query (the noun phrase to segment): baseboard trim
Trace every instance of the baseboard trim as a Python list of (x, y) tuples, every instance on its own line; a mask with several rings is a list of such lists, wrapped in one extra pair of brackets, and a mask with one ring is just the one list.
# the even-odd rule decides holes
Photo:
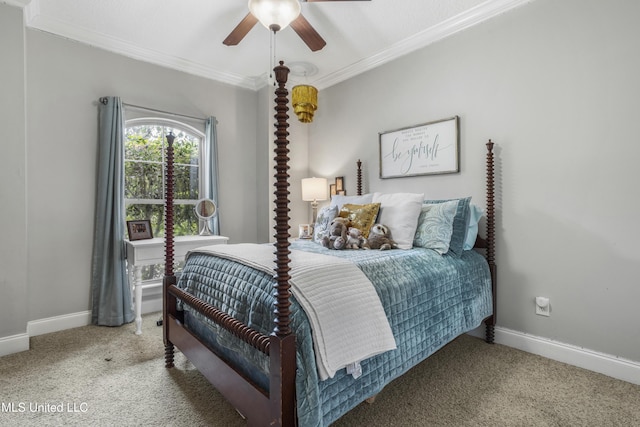
[[(29, 337), (37, 336), (78, 327), (86, 326), (91, 324), (91, 310), (81, 312), (35, 320), (27, 322), (27, 333), (4, 337), (0, 337), (0, 357), (11, 354), (29, 350)], [(143, 298), (142, 310), (142, 314), (162, 311), (162, 292), (149, 292), (149, 296), (146, 301)]]
[[(495, 342), (504, 345), (564, 363), (582, 368), (635, 384), (640, 385), (640, 362), (630, 360), (564, 343), (500, 327), (495, 327)], [(475, 336), (484, 337), (484, 327), (469, 332)]]
[(0, 338), (0, 357), (29, 350), (29, 334), (17, 334), (19, 335), (14, 335)]
[(0, 356), (3, 356), (29, 350), (29, 337), (36, 336), (91, 324), (91, 311), (86, 311), (75, 313), (36, 320), (27, 322), (27, 333), (4, 337), (0, 337)]
[(91, 324), (91, 311), (85, 311), (81, 312), (41, 319), (27, 322), (27, 332), (28, 336), (36, 336), (78, 327), (86, 326)]
[(155, 312), (161, 312), (162, 310), (162, 298), (155, 298), (157, 299), (144, 300), (144, 298), (142, 302), (141, 313), (142, 315)]

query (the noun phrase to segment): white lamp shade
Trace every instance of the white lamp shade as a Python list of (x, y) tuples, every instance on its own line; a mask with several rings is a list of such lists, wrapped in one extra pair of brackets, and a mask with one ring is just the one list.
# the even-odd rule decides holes
[(317, 178), (308, 178), (302, 179), (302, 201), (318, 201), (327, 200), (328, 196), (328, 186), (326, 178)]
[(301, 6), (298, 0), (249, 0), (248, 5), (250, 12), (267, 28), (273, 31), (278, 31), (283, 29), (299, 16), (301, 11)]

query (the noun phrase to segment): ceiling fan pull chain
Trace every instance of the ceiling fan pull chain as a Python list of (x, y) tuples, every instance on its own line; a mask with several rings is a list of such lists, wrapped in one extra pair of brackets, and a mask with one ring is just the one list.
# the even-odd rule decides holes
[(276, 31), (271, 31), (270, 40), (270, 79), (272, 80), (272, 84), (276, 87), (276, 83), (274, 78), (273, 77), (273, 69), (275, 68), (276, 62)]

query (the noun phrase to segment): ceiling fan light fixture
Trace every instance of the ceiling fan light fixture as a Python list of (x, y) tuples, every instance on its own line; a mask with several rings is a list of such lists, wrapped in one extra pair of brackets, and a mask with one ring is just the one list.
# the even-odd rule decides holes
[(298, 0), (249, 0), (248, 5), (250, 12), (267, 28), (275, 32), (285, 28), (300, 15), (301, 10), (301, 6)]

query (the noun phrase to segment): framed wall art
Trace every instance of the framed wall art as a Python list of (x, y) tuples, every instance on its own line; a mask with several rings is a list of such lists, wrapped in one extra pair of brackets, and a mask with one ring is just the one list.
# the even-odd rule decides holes
[(330, 184), (330, 192), (331, 196), (336, 195), (346, 195), (346, 190), (344, 187), (344, 177), (342, 176), (338, 176), (340, 177), (335, 177), (335, 182), (332, 184)]
[(459, 172), (459, 120), (458, 115), (450, 118), (431, 122), (415, 126), (379, 133), (380, 178), (395, 178), (422, 175), (455, 173)]
[(300, 224), (299, 227), (299, 234), (298, 238), (301, 239), (311, 239), (313, 234), (312, 225), (310, 224)]
[(150, 220), (131, 220), (127, 222), (127, 226), (129, 238), (130, 241), (149, 239), (152, 239), (153, 237)]

